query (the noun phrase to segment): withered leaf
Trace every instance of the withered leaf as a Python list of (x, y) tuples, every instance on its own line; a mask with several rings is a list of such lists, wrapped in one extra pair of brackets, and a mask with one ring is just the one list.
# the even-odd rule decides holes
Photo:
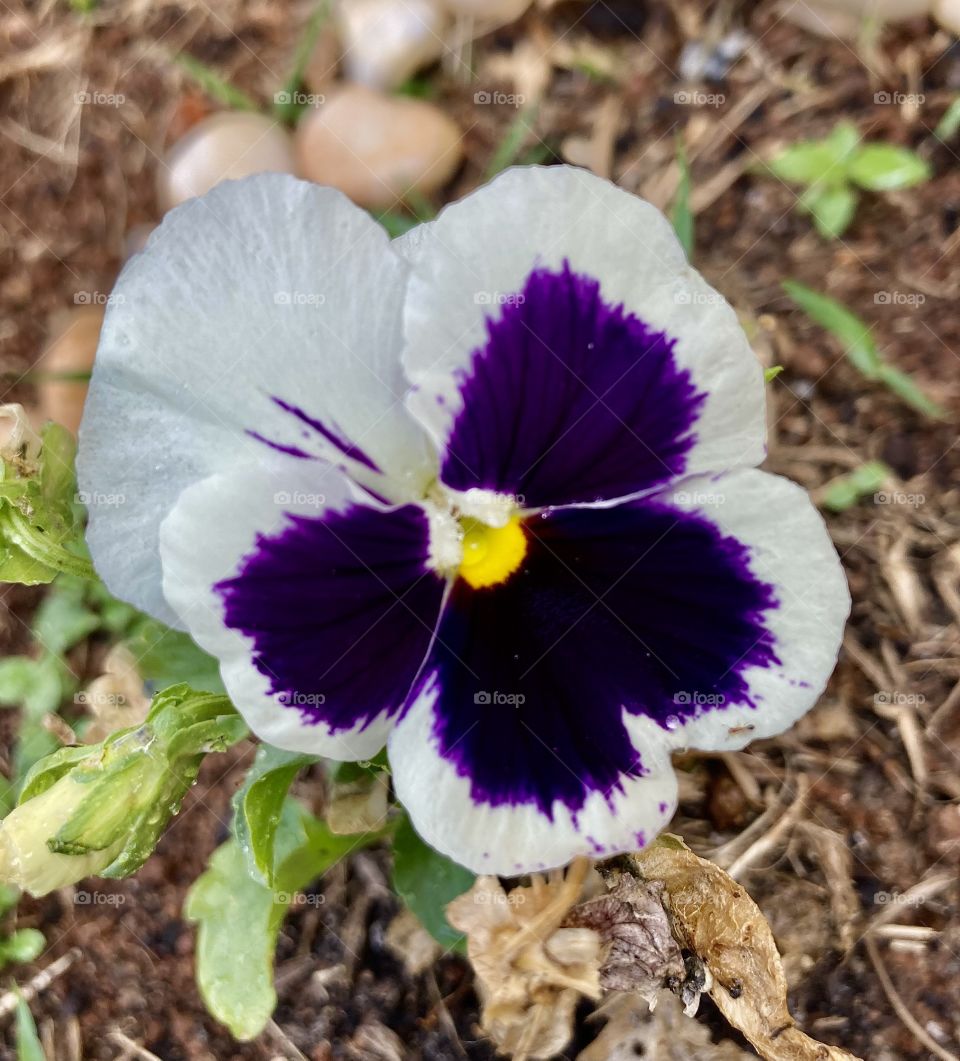
[(674, 934), (681, 946), (699, 956), (712, 975), (711, 996), (728, 1021), (741, 1032), (766, 1061), (856, 1061), (852, 1054), (809, 1038), (795, 1024), (787, 1008), (785, 975), (770, 927), (754, 902), (742, 887), (717, 866), (693, 853), (679, 838), (665, 833), (648, 847), (626, 860), (631, 872), (643, 881), (662, 881), (664, 904), (672, 919)]
[(662, 903), (663, 885), (658, 881), (642, 882), (623, 874), (611, 892), (582, 903), (569, 912), (563, 924), (589, 927), (599, 933), (603, 946), (600, 979), (601, 988), (608, 991), (629, 991), (639, 994), (651, 1004), (663, 985), (678, 984), (684, 977), (684, 964), (680, 949), (674, 938)]

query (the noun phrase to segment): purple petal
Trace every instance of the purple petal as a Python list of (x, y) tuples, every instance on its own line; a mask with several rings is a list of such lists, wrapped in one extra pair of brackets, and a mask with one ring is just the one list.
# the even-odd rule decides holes
[(454, 422), (442, 464), (441, 479), (453, 489), (485, 488), (516, 496), (528, 507), (617, 499), (658, 486), (682, 474), (695, 439), (693, 429), (706, 396), (696, 390), (689, 372), (678, 367), (673, 353), (674, 341), (623, 308), (603, 301), (597, 280), (573, 272), (567, 262), (561, 271), (534, 269), (521, 292), (507, 296), (498, 314), (487, 318), (487, 344), (474, 351), (469, 369), (459, 374), (463, 406)]
[(270, 681), (270, 690), (286, 708), (299, 711), (304, 724), (323, 724), (333, 732), (352, 729), (384, 714), (391, 716), (399, 712), (431, 644), (445, 585), (428, 567), (429, 535), (427, 516), (418, 506), (408, 505), (386, 513), (354, 504), (345, 511), (329, 511), (318, 517), (293, 515), (281, 533), (258, 536), (255, 548), (244, 560), (237, 574), (214, 587), (223, 599), (226, 625), (253, 640), (255, 666)]

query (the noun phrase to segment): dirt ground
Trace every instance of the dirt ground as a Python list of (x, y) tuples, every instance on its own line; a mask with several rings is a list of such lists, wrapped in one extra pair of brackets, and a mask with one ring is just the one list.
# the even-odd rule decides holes
[[(853, 611), (840, 663), (820, 706), (792, 732), (734, 755), (689, 757), (681, 762), (683, 804), (673, 827), (699, 852), (736, 871), (773, 923), (787, 965), (793, 1012), (808, 1033), (875, 1061), (957, 1056), (960, 1050), (960, 541), (960, 454), (955, 423), (926, 420), (851, 368), (834, 341), (790, 305), (779, 284), (790, 277), (831, 294), (869, 322), (883, 354), (953, 413), (960, 411), (959, 141), (941, 144), (931, 132), (960, 87), (960, 46), (924, 18), (892, 28), (862, 47), (812, 36), (779, 19), (772, 3), (563, 2), (542, 5), (472, 45), (473, 81), (445, 62), (425, 74), (426, 90), (463, 128), (465, 163), (435, 206), (479, 185), (518, 110), (474, 103), (477, 85), (540, 98), (521, 157), (582, 160), (665, 207), (678, 187), (675, 134), (684, 132), (692, 173), (697, 265), (739, 311), (762, 359), (785, 369), (770, 387), (770, 466), (820, 495), (826, 482), (871, 458), (885, 461), (897, 476), (884, 495), (827, 518), (852, 586)], [(192, 979), (193, 931), (182, 919), (183, 895), (226, 830), (229, 796), (240, 780), (242, 754), (212, 759), (153, 859), (130, 881), (91, 883), (21, 906), (17, 923), (43, 929), (50, 947), (17, 981), (63, 957), (69, 966), (32, 1004), (51, 1058), (199, 1058), (491, 1058), (495, 1053), (477, 1029), (478, 1005), (465, 961), (448, 955), (429, 973), (413, 978), (384, 944), (385, 929), (396, 912), (382, 853), (363, 853), (325, 876), (283, 930), (276, 969), (280, 1002), (273, 1026), (256, 1042), (240, 1046), (204, 1012)], [(269, 101), (285, 77), (313, 3), (110, 0), (93, 6), (45, 3), (0, 5), (0, 366), (5, 400), (34, 401), (30, 369), (41, 359), (55, 314), (74, 305), (76, 292), (110, 292), (132, 228), (160, 219), (155, 194), (156, 161), (193, 112), (215, 106), (173, 60), (185, 50), (257, 99)], [(827, 133), (841, 117), (853, 121), (864, 136), (914, 147), (933, 165), (933, 180), (910, 191), (867, 197), (844, 239), (827, 243), (816, 235), (789, 188), (757, 171), (778, 144)], [(692, 83), (703, 103), (682, 103), (677, 70), (685, 43), (736, 28), (750, 35), (744, 55), (722, 81)], [(39, 592), (13, 588), (0, 593), (0, 650), (24, 651), (24, 626)], [(80, 106), (75, 94), (97, 90), (123, 102)], [(582, 1019), (571, 1059), (599, 1027)], [(731, 1034), (707, 1008), (700, 1014), (719, 1038)]]

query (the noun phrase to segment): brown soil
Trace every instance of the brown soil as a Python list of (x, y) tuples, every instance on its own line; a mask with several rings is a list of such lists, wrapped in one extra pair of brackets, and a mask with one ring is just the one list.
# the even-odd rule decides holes
[[(889, 30), (868, 50), (812, 37), (777, 19), (769, 3), (564, 2), (537, 9), (474, 45), (475, 84), (434, 69), (427, 78), (433, 97), (462, 124), (467, 161), (443, 199), (454, 199), (480, 182), (516, 111), (473, 104), (476, 83), (531, 95), (545, 79), (547, 88), (526, 146), (550, 160), (585, 149), (624, 186), (667, 206), (677, 185), (674, 133), (685, 130), (697, 213), (697, 264), (741, 312), (763, 358), (786, 369), (771, 387), (771, 466), (817, 493), (830, 479), (871, 458), (884, 459), (900, 479), (893, 504), (863, 503), (829, 519), (855, 600), (846, 649), (821, 706), (792, 732), (733, 757), (690, 757), (682, 764), (684, 801), (673, 828), (699, 850), (726, 862), (742, 855), (744, 881), (774, 923), (790, 972), (793, 1011), (808, 1032), (876, 1061), (932, 1058), (903, 1017), (953, 1055), (960, 1051), (960, 922), (956, 876), (960, 860), (960, 454), (954, 424), (928, 422), (855, 372), (830, 339), (793, 309), (779, 286), (789, 276), (829, 292), (872, 323), (883, 353), (956, 414), (960, 404), (957, 236), (960, 184), (956, 143), (940, 145), (930, 133), (960, 84), (960, 50), (924, 19)], [(384, 855), (360, 855), (316, 884), (326, 901), (293, 913), (280, 939), (276, 1025), (253, 1044), (238, 1045), (205, 1014), (193, 983), (193, 931), (182, 919), (183, 895), (226, 830), (229, 796), (242, 774), (240, 756), (209, 760), (182, 813), (140, 874), (120, 883), (97, 882), (20, 907), (19, 924), (42, 927), (50, 944), (36, 970), (76, 948), (73, 964), (32, 1006), (57, 1058), (131, 1058), (137, 1048), (164, 1059), (366, 1058), (490, 1058), (494, 1054), (477, 1029), (477, 1003), (465, 962), (446, 956), (430, 974), (412, 978), (384, 946), (384, 931), (397, 908), (386, 887)], [(265, 102), (282, 83), (311, 5), (232, 0), (212, 7), (186, 0), (157, 5), (119, 0), (84, 15), (65, 5), (4, 6), (0, 14), (0, 343), (7, 400), (33, 400), (28, 372), (44, 350), (50, 320), (82, 291), (109, 292), (131, 227), (159, 219), (153, 189), (156, 161), (170, 135), (207, 103), (171, 58), (184, 49)], [(824, 133), (845, 117), (867, 136), (913, 146), (931, 161), (936, 176), (921, 188), (866, 200), (843, 241), (823, 242), (793, 207), (793, 191), (754, 171), (777, 144)], [(677, 104), (675, 68), (685, 39), (739, 24), (755, 39), (726, 81), (695, 87), (724, 98), (716, 107)], [(0, 635), (6, 652), (25, 649), (24, 622), (39, 593), (12, 587), (1, 594)], [(762, 841), (799, 792), (806, 792), (778, 843)], [(123, 94), (120, 106), (75, 105), (82, 90)], [(920, 108), (877, 103), (878, 91), (924, 94)], [(701, 1017), (724, 1035), (721, 1019), (707, 1011)]]

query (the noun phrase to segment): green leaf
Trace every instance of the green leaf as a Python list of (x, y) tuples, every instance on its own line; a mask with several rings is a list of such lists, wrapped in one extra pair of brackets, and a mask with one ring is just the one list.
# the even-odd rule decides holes
[(447, 904), (470, 889), (476, 879), (472, 873), (436, 852), (420, 838), (406, 817), (397, 829), (394, 842), (393, 888), (441, 946), (447, 949), (462, 950), (463, 936), (450, 926), (444, 913)]
[(128, 641), (128, 646), (138, 662), (138, 669), (145, 680), (154, 682), (159, 689), (183, 682), (198, 692), (225, 693), (217, 660), (205, 652), (184, 632), (172, 629), (153, 619), (144, 618), (135, 624)]
[(880, 143), (865, 144), (854, 153), (848, 166), (848, 177), (861, 187), (873, 191), (888, 191), (907, 188), (928, 180), (932, 174), (929, 165), (914, 152), (906, 148)]
[(677, 235), (686, 253), (688, 260), (692, 259), (695, 239), (695, 222), (690, 207), (691, 181), (685, 146), (682, 136), (677, 138), (676, 154), (680, 175), (677, 191), (671, 211), (671, 220)]
[(818, 232), (827, 239), (837, 238), (848, 228), (853, 219), (859, 200), (856, 190), (847, 185), (828, 187), (816, 186), (807, 190), (801, 198), (801, 207), (811, 214)]
[(910, 376), (891, 365), (884, 363), (881, 367), (879, 373), (879, 379), (904, 402), (924, 415), (932, 419), (947, 419), (949, 415), (945, 409), (926, 395)]
[(280, 92), (275, 95), (274, 112), (280, 121), (290, 124), (294, 124), (303, 108), (296, 98), (296, 93), (301, 89), (305, 71), (321, 33), (329, 18), (331, 5), (330, 0), (322, 0), (311, 16), (303, 32), (297, 40), (292, 68)]
[(32, 627), (34, 636), (44, 649), (54, 655), (60, 656), (98, 629), (101, 624), (100, 618), (85, 602), (85, 585), (82, 581), (60, 579), (46, 595), (37, 611)]
[(16, 1043), (17, 1061), (46, 1061), (45, 1056), (29, 1006), (22, 997), (18, 998), (16, 1013)]
[(94, 577), (92, 567), (86, 556), (79, 506), (75, 502), (75, 480), (73, 468), (75, 445), (69, 431), (51, 422), (44, 429), (40, 451), (35, 463), (26, 464), (5, 460), (0, 461), (0, 581), (34, 584), (48, 583), (61, 571), (87, 579)]
[(931, 418), (944, 419), (948, 417), (947, 411), (927, 396), (909, 376), (882, 359), (865, 322), (834, 300), (794, 281), (785, 281), (782, 285), (787, 293), (810, 317), (840, 340), (848, 357), (857, 369), (869, 379), (880, 381), (911, 407)]
[(934, 135), (943, 142), (947, 142), (955, 137), (960, 127), (960, 96), (957, 96), (950, 104), (934, 130)]
[(247, 774), (243, 784), (233, 797), (232, 804), (234, 812), (234, 834), (246, 858), (249, 873), (261, 883), (272, 887), (274, 883), (274, 851), (276, 832), (281, 819), (281, 813), (291, 783), (300, 770), (316, 760), (311, 756), (285, 751), (264, 744), (259, 747), (254, 762)]
[(851, 123), (841, 123), (823, 140), (801, 141), (787, 148), (767, 165), (769, 170), (783, 181), (796, 184), (825, 186), (844, 183), (846, 178), (846, 165), (859, 140), (859, 132)]
[(890, 474), (890, 469), (880, 461), (871, 461), (860, 466), (850, 473), (837, 477), (827, 484), (822, 497), (821, 503), (824, 508), (834, 512), (844, 512), (864, 498), (871, 496), (882, 489)]
[(290, 798), (284, 804), (276, 836), (274, 874), (276, 892), (257, 881), (247, 872), (247, 860), (236, 839), (231, 839), (214, 852), (207, 869), (189, 890), (184, 916), (197, 925), (196, 974), (200, 992), (211, 1015), (226, 1025), (237, 1039), (245, 1042), (258, 1036), (277, 1005), (272, 972), (278, 933), (294, 894), (324, 872), (348, 852), (378, 838), (336, 837)]
[(36, 959), (44, 950), (46, 946), (46, 941), (43, 933), (36, 929), (30, 928), (16, 930), (7, 939), (0, 939), (0, 965), (11, 963), (27, 963)]
[(847, 356), (858, 370), (870, 379), (878, 378), (882, 361), (867, 324), (835, 300), (813, 290), (795, 281), (789, 280), (783, 282), (782, 286), (791, 299), (810, 317), (836, 337), (844, 347)]
[(190, 75), (204, 92), (213, 99), (231, 109), (245, 111), (259, 111), (260, 107), (254, 99), (228, 81), (208, 66), (188, 53), (180, 53), (174, 57), (176, 63)]
[(781, 365), (777, 365), (764, 369), (764, 382), (768, 383), (775, 379), (784, 371), (784, 367)]

